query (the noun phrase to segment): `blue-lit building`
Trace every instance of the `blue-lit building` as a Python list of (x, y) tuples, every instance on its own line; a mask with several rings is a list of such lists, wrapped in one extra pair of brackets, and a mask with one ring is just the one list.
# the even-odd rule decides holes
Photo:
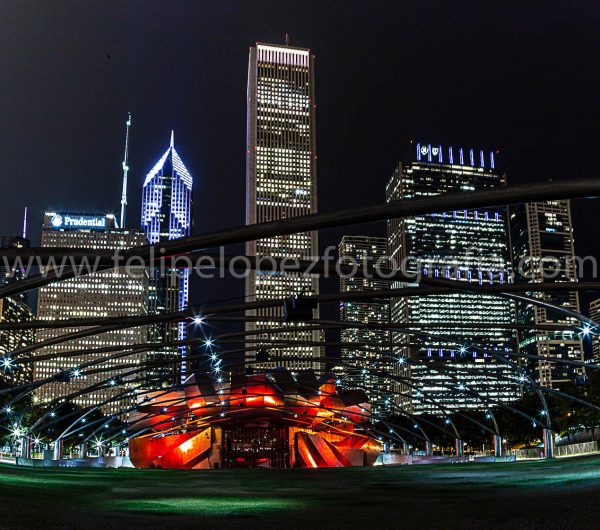
[[(150, 244), (186, 237), (191, 234), (193, 225), (192, 214), (192, 194), (193, 178), (174, 147), (174, 136), (172, 132), (170, 146), (148, 173), (144, 181), (143, 190), (141, 224)], [(187, 309), (189, 297), (189, 269), (169, 268), (162, 274), (158, 267), (150, 272), (151, 280), (149, 307), (151, 313), (161, 313)], [(164, 341), (169, 342), (187, 339), (187, 328), (185, 322), (163, 324), (151, 327), (149, 340), (154, 341)], [(165, 348), (163, 352), (153, 352), (151, 360), (159, 360), (177, 355), (177, 349)], [(166, 371), (167, 376), (172, 373), (174, 383), (179, 377), (184, 378), (186, 370), (185, 360), (181, 362), (181, 370), (170, 368)], [(186, 356), (187, 348), (180, 347), (178, 352), (182, 357)], [(164, 369), (157, 369), (155, 375), (165, 375)]]
[[(403, 297), (391, 300), (391, 320), (401, 325), (414, 326), (414, 334), (392, 333), (393, 349), (401, 361), (397, 366), (399, 404), (416, 412), (443, 412), (445, 406), (449, 409), (460, 408), (484, 409), (516, 399), (519, 393), (518, 373), (506, 363), (506, 354), (516, 351), (516, 337), (512, 330), (493, 325), (514, 323), (514, 306), (511, 300), (495, 296), (462, 291), (444, 295)], [(507, 213), (505, 207), (442, 212), (388, 221), (388, 253), (397, 264), (426, 276), (482, 285), (507, 283), (511, 278)], [(496, 169), (495, 152), (416, 143), (411, 145), (411, 157), (397, 166), (387, 186), (386, 195), (387, 201), (424, 198), (449, 193), (472, 192), (506, 186), (506, 175)], [(395, 281), (394, 288), (402, 288), (403, 284)]]

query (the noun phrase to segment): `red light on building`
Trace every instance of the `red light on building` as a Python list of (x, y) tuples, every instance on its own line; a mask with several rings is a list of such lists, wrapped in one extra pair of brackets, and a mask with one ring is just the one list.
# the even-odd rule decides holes
[[(219, 385), (222, 394), (214, 387), (212, 379), (206, 375), (193, 375), (189, 377), (182, 392), (156, 393), (130, 416), (128, 428), (132, 435), (129, 442), (131, 460), (136, 467), (179, 468), (198, 469), (248, 467), (335, 467), (372, 465), (381, 451), (381, 444), (366, 430), (370, 424), (370, 404), (364, 392), (356, 390), (340, 392), (335, 382), (336, 378), (329, 374), (317, 379), (313, 371), (302, 372), (295, 376), (282, 368), (271, 373), (234, 377), (228, 385)], [(163, 412), (167, 403), (178, 403), (167, 408), (169, 415)], [(139, 437), (134, 434), (143, 431)]]

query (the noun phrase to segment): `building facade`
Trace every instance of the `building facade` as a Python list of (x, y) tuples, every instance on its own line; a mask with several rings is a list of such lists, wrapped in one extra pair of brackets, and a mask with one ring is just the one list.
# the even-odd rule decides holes
[[(555, 282), (577, 282), (577, 265), (575, 260), (573, 230), (571, 217), (570, 200), (529, 203), (510, 207), (511, 244), (515, 281), (526, 283)], [(522, 353), (552, 358), (583, 361), (584, 356), (581, 336), (573, 331), (525, 331), (519, 331), (519, 348)], [(545, 386), (554, 387), (573, 381), (582, 374), (580, 369), (544, 360), (523, 362), (536, 381)], [(577, 320), (551, 309), (519, 301), (517, 305), (517, 322), (524, 324), (555, 324), (559, 327), (578, 325)], [(527, 295), (578, 313), (580, 312), (579, 296), (577, 291), (545, 292), (541, 293), (531, 290)]]
[[(172, 133), (169, 147), (146, 176), (143, 187), (141, 223), (144, 232), (150, 244), (191, 236), (193, 226), (192, 209), (192, 195), (193, 179), (174, 146), (174, 137)], [(150, 284), (149, 309), (151, 315), (183, 310), (189, 306), (189, 268), (168, 267), (163, 270), (157, 267), (149, 270)], [(181, 363), (174, 364), (167, 368), (156, 368), (156, 372), (149, 372), (151, 386), (153, 377), (174, 383), (184, 380), (187, 369), (186, 357), (189, 348), (183, 346), (170, 348), (166, 347), (150, 355), (158, 362), (181, 357)], [(150, 342), (164, 342), (183, 341), (187, 338), (188, 330), (185, 322), (152, 325), (149, 329)]]
[[(246, 224), (255, 224), (309, 214), (317, 211), (314, 73), (314, 57), (308, 49), (258, 43), (250, 49), (248, 74)], [(283, 325), (270, 319), (283, 317), (283, 308), (274, 307), (249, 312), (248, 317), (255, 320), (247, 323), (248, 338), (246, 360), (247, 366), (259, 369), (266, 369), (279, 365), (295, 370), (314, 368), (320, 369), (320, 364), (313, 359), (321, 356), (321, 348), (309, 345), (269, 348), (270, 362), (256, 362), (256, 341), (269, 339), (269, 334), (259, 331)], [(295, 274), (258, 270), (246, 277), (246, 300), (251, 302), (290, 297), (303, 293), (309, 295), (318, 293), (318, 278)], [(308, 259), (318, 255), (317, 232), (304, 232), (290, 235), (273, 237), (247, 243), (247, 253), (252, 256), (271, 256), (275, 258), (289, 258)], [(278, 333), (276, 339), (309, 342), (319, 340), (320, 333), (296, 330), (294, 325), (288, 323), (289, 333)], [(294, 357), (294, 360), (281, 360), (281, 357)]]
[[(394, 354), (398, 356), (397, 373), (401, 379), (396, 388), (399, 404), (415, 413), (441, 413), (448, 409), (482, 409), (515, 400), (519, 393), (517, 372), (506, 355), (517, 350), (513, 332), (493, 325), (513, 322), (514, 308), (510, 300), (496, 296), (458, 292), (446, 295), (400, 297), (391, 301), (391, 322), (400, 325), (414, 325), (414, 334), (392, 333)], [(476, 210), (451, 211), (388, 221), (389, 252), (396, 265), (423, 276), (481, 285), (510, 282), (508, 230), (505, 208), (487, 208)], [(386, 188), (387, 201), (424, 198), (442, 194), (477, 191), (506, 186), (506, 176), (495, 168), (494, 153), (412, 142), (409, 160), (397, 166)], [(409, 287), (399, 282), (394, 282), (392, 288)]]
[[(0, 322), (12, 323), (27, 322), (33, 320), (33, 314), (27, 302), (27, 292), (0, 298)], [(16, 329), (12, 330), (0, 330), (0, 358), (24, 346), (28, 346), (34, 342), (35, 335), (32, 329)], [(0, 373), (0, 379), (9, 384), (26, 384), (32, 381), (32, 373), (31, 364), (21, 364), (17, 363), (13, 366), (6, 367)], [(3, 261), (0, 265), (0, 286), (16, 282), (23, 278), (23, 269), (18, 266), (7, 266)], [(0, 248), (7, 248), (22, 249), (30, 246), (29, 240), (19, 236), (0, 236)], [(10, 356), (16, 358), (19, 356)]]
[[(344, 343), (354, 343), (354, 347), (342, 347), (341, 353), (342, 363), (340, 373), (345, 388), (365, 390), (370, 399), (374, 415), (378, 416), (393, 412), (392, 380), (388, 377), (382, 376), (382, 372), (391, 373), (394, 365), (392, 361), (390, 332), (384, 329), (352, 328), (342, 328), (340, 340)], [(339, 260), (341, 264), (357, 265), (361, 268), (387, 264), (387, 238), (367, 236), (343, 236), (339, 246)], [(376, 298), (366, 301), (349, 301), (340, 303), (340, 321), (362, 324), (389, 324), (389, 298)], [(389, 289), (389, 281), (384, 279), (355, 276), (340, 276), (340, 293), (379, 291)]]
[[(143, 326), (111, 331), (40, 348), (35, 354), (33, 381), (49, 381), (37, 389), (35, 395), (38, 400), (46, 402), (81, 392), (79, 396), (74, 396), (71, 401), (83, 407), (100, 405), (104, 414), (117, 414), (135, 401), (132, 391), (121, 399), (115, 399), (121, 394), (136, 387), (145, 375), (143, 371), (128, 375), (132, 365), (140, 364), (145, 359), (141, 353), (116, 357), (111, 353), (91, 351), (100, 348), (126, 346), (147, 343), (147, 331)], [(38, 297), (38, 319), (51, 321), (72, 318), (137, 316), (147, 314), (148, 278), (145, 268), (124, 266), (80, 276), (54, 283), (41, 288)], [(94, 251), (112, 252), (146, 244), (145, 234), (138, 230), (118, 229), (114, 216), (105, 214), (86, 214), (55, 212), (46, 212), (44, 219), (41, 242), (43, 247), (85, 248)], [(39, 329), (36, 335), (38, 343), (70, 333), (77, 332), (81, 328)], [(60, 381), (50, 379), (61, 373), (65, 375)], [(85, 390), (94, 385), (98, 386), (91, 393)]]

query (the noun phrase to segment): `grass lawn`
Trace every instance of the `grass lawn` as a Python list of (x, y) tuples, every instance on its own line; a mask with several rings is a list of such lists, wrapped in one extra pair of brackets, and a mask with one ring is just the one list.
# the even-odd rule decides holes
[(558, 460), (497, 464), (469, 464), (306, 470), (226, 470), (214, 471), (69, 469), (65, 468), (21, 468), (13, 466), (0, 466), (0, 528), (177, 528), (289, 530), (296, 529), (445, 528), (477, 529), (504, 528), (517, 529), (600, 528), (600, 456)]

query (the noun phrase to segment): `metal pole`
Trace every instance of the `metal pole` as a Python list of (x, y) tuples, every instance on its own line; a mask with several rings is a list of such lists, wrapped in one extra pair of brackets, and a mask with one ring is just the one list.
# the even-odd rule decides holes
[(455, 441), (455, 452), (457, 457), (463, 457), (464, 455), (463, 444), (463, 440), (457, 438)]
[(493, 439), (494, 445), (494, 455), (495, 457), (499, 457), (503, 456), (502, 436), (498, 435), (494, 435)]
[(554, 434), (551, 429), (543, 429), (543, 437), (544, 455), (544, 459), (553, 459), (555, 456), (555, 443)]

